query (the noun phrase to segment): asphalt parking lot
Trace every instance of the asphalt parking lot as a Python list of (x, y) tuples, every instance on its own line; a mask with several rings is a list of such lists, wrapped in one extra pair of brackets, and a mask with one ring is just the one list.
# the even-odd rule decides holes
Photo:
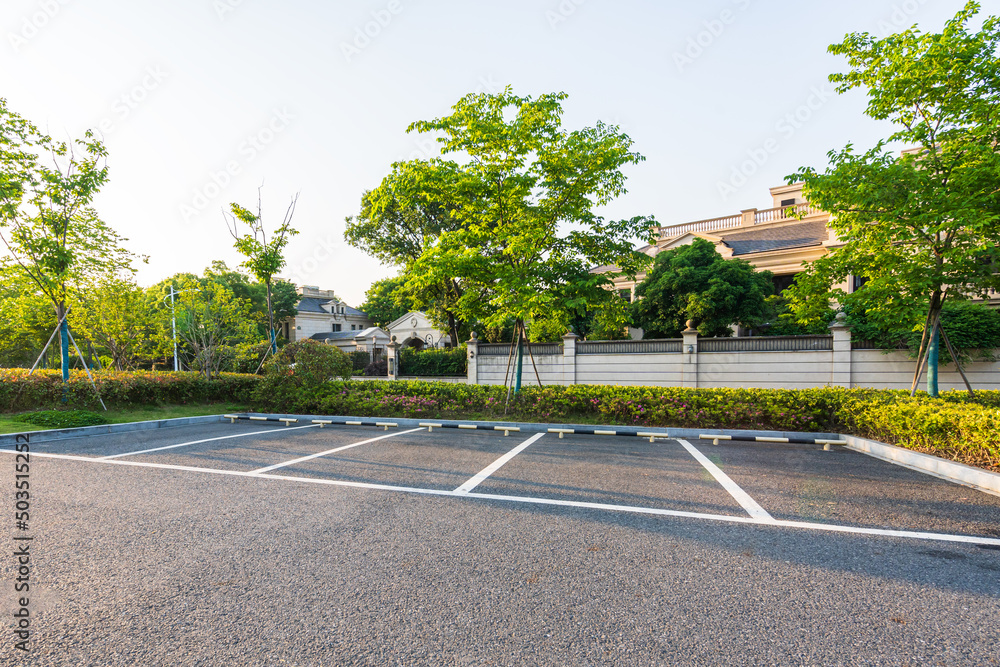
[[(1000, 614), (1000, 499), (841, 448), (806, 445), (614, 437), (397, 428), (290, 426), (242, 422), (199, 425), (44, 442), (31, 445), (33, 585), (31, 651), (19, 653), (10, 634), (0, 650), (2, 664), (87, 665), (648, 664), (1000, 664), (996, 619)], [(5, 609), (15, 609), (13, 586), (5, 587)], [(14, 562), (3, 562), (5, 580), (14, 580)], [(13, 508), (13, 482), (3, 485)]]

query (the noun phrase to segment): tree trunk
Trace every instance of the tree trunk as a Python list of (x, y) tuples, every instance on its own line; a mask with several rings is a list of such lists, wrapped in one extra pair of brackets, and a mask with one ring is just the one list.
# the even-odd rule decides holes
[(271, 283), (270, 279), (265, 282), (266, 286), (267, 302), (268, 320), (269, 340), (272, 354), (276, 354), (276, 334), (274, 326), (274, 320), (272, 304), (272, 296)]

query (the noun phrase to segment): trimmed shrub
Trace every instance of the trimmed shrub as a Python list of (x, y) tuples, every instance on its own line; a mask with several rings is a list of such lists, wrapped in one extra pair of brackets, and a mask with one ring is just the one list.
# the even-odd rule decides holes
[(22, 414), (12, 418), (13, 421), (51, 428), (72, 428), (108, 424), (108, 420), (102, 415), (94, 412), (82, 410), (49, 410)]
[(257, 386), (253, 395), (256, 401), (271, 401), (279, 403), (291, 400), (300, 391), (313, 392), (327, 382), (336, 378), (346, 379), (350, 378), (352, 371), (351, 361), (345, 353), (333, 346), (310, 340), (304, 340), (287, 345), (265, 363), (265, 376), (262, 382)]
[(401, 351), (400, 362), (400, 375), (425, 376), (465, 376), (467, 372), (467, 353), (464, 347), (446, 349), (437, 349), (418, 351), (411, 348), (406, 348)]
[[(132, 372), (96, 371), (94, 378), (101, 397), (108, 406), (123, 407), (142, 405), (204, 403), (234, 401), (244, 403), (260, 380), (260, 376), (223, 373), (212, 381), (195, 372), (136, 371)], [(60, 372), (53, 370), (39, 370), (29, 377), (27, 369), (0, 369), (0, 412), (10, 412), (70, 406), (81, 408), (100, 408), (100, 402), (84, 371), (71, 371), (68, 383), (63, 385)]]

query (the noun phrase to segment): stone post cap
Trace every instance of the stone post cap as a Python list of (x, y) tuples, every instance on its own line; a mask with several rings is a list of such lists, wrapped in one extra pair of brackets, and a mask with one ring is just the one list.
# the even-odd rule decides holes
[(852, 325), (847, 323), (847, 317), (844, 312), (840, 311), (835, 316), (834, 322), (829, 325), (829, 329), (839, 329), (841, 328), (846, 329), (850, 329)]
[(692, 334), (690, 333), (697, 333), (697, 329), (695, 328), (695, 324), (694, 320), (687, 320), (686, 324), (687, 328), (682, 333)]

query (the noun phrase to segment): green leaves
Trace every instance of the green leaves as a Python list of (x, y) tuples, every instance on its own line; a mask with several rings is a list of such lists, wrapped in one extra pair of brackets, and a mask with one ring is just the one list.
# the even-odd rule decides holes
[(59, 142), (42, 133), (31, 123), (9, 109), (5, 100), (0, 97), (0, 240), (25, 273), (49, 299), (58, 311), (64, 308), (73, 291), (100, 275), (112, 275), (130, 271), (133, 255), (122, 247), (123, 240), (100, 219), (92, 206), (96, 194), (108, 180), (107, 153), (102, 143), (89, 132), (81, 139), (71, 143)]
[(632, 306), (634, 324), (643, 329), (647, 338), (678, 338), (688, 319), (694, 320), (701, 336), (731, 336), (731, 324), (755, 329), (764, 322), (767, 312), (766, 301), (773, 291), (770, 271), (756, 272), (748, 262), (739, 259), (725, 260), (717, 253), (714, 244), (698, 237), (691, 244), (668, 250), (657, 255), (654, 266), (644, 281), (637, 286), (636, 293), (639, 298)]
[(592, 209), (625, 192), (622, 166), (641, 162), (642, 156), (631, 151), (631, 140), (615, 128), (603, 124), (568, 133), (561, 128), (563, 93), (519, 98), (508, 88), (503, 93), (470, 95), (457, 102), (450, 116), (411, 124), (410, 131), (439, 133), (443, 157), (394, 165), (393, 173), (364, 200), (361, 220), (381, 217), (406, 233), (375, 241), (358, 226), (348, 230), (348, 239), (357, 239), (377, 256), (405, 262), (409, 289), (416, 294), (453, 284), (454, 309), (465, 321), (478, 321), (488, 327), (503, 327), (509, 320), (558, 319), (568, 321), (613, 297), (608, 276), (588, 274), (589, 267), (613, 263), (631, 275), (649, 258), (633, 251), (631, 238), (648, 237), (651, 220), (643, 217), (610, 222), (594, 214)]
[[(824, 173), (805, 167), (788, 180), (802, 179), (809, 202), (833, 214), (829, 226), (843, 245), (810, 266), (789, 294), (791, 307), (801, 322), (816, 321), (818, 304), (831, 301), (866, 312), (869, 321), (891, 327), (903, 321), (913, 328), (922, 325), (929, 309), (936, 314), (945, 300), (981, 297), (1000, 287), (1000, 188), (1000, 151), (1000, 20), (989, 16), (978, 33), (970, 33), (966, 26), (979, 10), (978, 3), (970, 2), (937, 34), (925, 34), (913, 29), (879, 40), (865, 33), (848, 35), (842, 43), (830, 47), (830, 52), (847, 57), (851, 71), (830, 76), (841, 93), (859, 87), (868, 94), (867, 116), (893, 123), (894, 132), (863, 154), (850, 146), (830, 153), (830, 165)], [(852, 275), (868, 279), (862, 290), (852, 293), (838, 286)], [(900, 141), (908, 148), (900, 156), (888, 150), (887, 146)]]

